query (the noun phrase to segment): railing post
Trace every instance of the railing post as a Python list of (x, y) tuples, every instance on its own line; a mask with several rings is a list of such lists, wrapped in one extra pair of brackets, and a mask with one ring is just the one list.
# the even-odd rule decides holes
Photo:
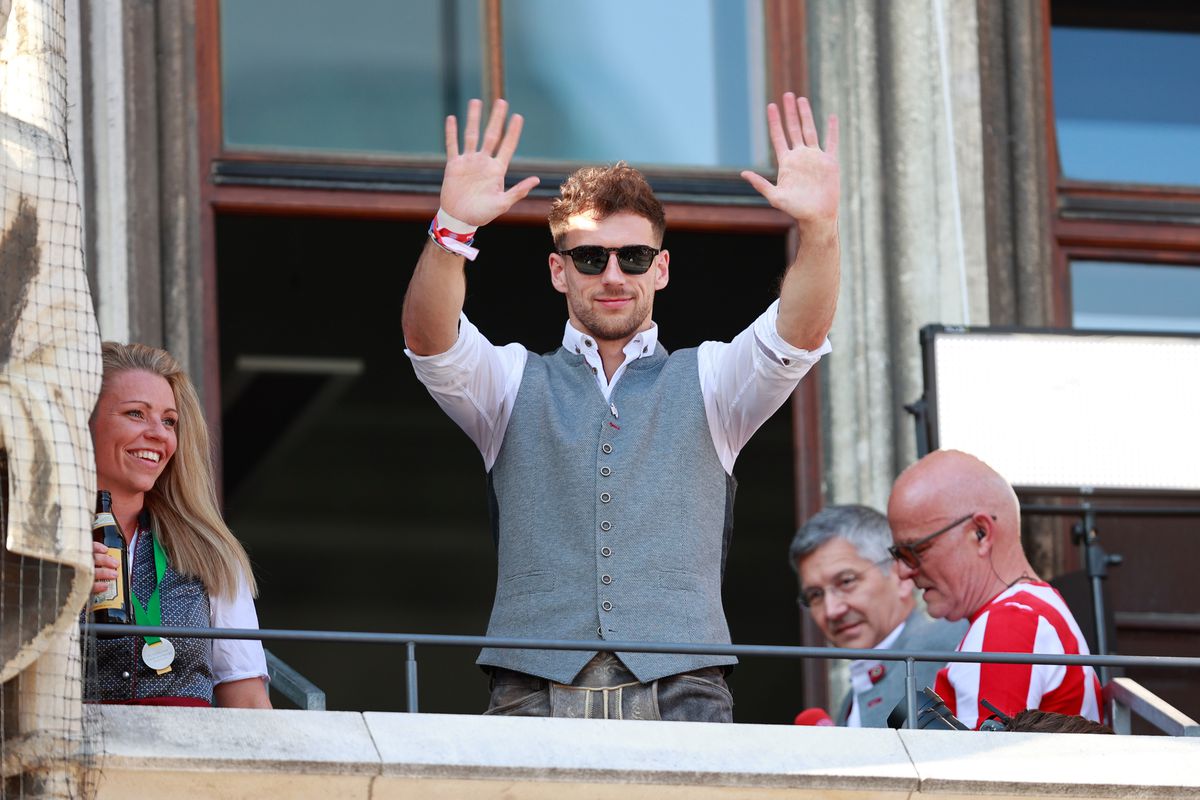
[(915, 666), (915, 660), (910, 657), (905, 659), (906, 675), (905, 679), (907, 711), (906, 727), (914, 730), (917, 726), (917, 717)]
[(417, 695), (418, 689), (417, 666), (415, 655), (415, 642), (407, 642), (406, 678), (407, 712), (412, 713), (418, 713), (418, 700)]
[(1131, 709), (1119, 700), (1114, 698), (1110, 704), (1112, 715), (1111, 726), (1115, 734), (1131, 734), (1132, 730)]

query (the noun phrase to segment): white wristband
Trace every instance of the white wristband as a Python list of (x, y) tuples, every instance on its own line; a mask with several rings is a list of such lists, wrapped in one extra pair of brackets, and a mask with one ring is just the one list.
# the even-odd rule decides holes
[(440, 207), (435, 217), (437, 229), (445, 229), (460, 235), (469, 235), (473, 234), (478, 230), (478, 226), (471, 225), (451, 215)]

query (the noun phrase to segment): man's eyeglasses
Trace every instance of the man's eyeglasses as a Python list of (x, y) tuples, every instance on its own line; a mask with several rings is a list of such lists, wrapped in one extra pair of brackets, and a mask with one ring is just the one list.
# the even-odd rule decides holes
[(661, 250), (645, 245), (628, 245), (617, 248), (607, 248), (595, 245), (582, 245), (571, 249), (557, 251), (559, 255), (571, 257), (577, 270), (582, 274), (591, 275), (601, 274), (607, 266), (609, 253), (616, 253), (619, 267), (626, 274), (640, 275), (646, 273)]
[[(974, 517), (978, 512), (973, 512), (957, 519), (946, 526), (924, 537), (912, 542), (897, 544), (888, 548), (891, 557), (911, 569), (918, 569), (920, 565), (920, 553), (928, 549), (931, 543), (935, 538), (956, 528), (960, 525)], [(994, 521), (996, 516), (991, 515)]]
[[(815, 586), (803, 589), (798, 598), (799, 603), (809, 609), (821, 607), (827, 594), (831, 594), (841, 598), (845, 598), (851, 595), (860, 587), (867, 570), (857, 572), (848, 570), (837, 575), (832, 583), (825, 587)], [(892, 559), (888, 558), (872, 564), (868, 569), (881, 568), (891, 563)]]

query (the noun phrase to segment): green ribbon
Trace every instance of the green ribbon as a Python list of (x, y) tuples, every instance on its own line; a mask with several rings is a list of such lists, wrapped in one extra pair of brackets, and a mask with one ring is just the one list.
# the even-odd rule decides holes
[[(149, 536), (153, 544), (156, 578), (155, 587), (144, 607), (136, 595), (130, 582), (130, 592), (135, 620), (138, 625), (149, 626), (161, 626), (161, 595), (160, 590), (167, 564), (167, 557), (158, 538), (154, 536), (152, 529), (147, 529), (142, 533)], [(154, 636), (144, 636), (146, 644), (156, 644), (160, 641), (160, 637)]]

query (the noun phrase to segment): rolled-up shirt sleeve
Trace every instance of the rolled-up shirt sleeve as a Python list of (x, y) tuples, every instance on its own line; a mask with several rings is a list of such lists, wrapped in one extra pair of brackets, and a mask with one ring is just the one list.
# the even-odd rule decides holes
[[(213, 670), (214, 684), (258, 677), (266, 679), (268, 675), (263, 644), (258, 640), (213, 639)], [(259, 625), (254, 601), (244, 577), (240, 582), (236, 596), (232, 600), (215, 595), (210, 598), (210, 617), (212, 628), (258, 629)]]
[(820, 358), (832, 350), (828, 338), (815, 351), (794, 347), (781, 337), (777, 329), (778, 304), (778, 299), (731, 342), (705, 342), (700, 346), (698, 357), (701, 389), (714, 444), (725, 470), (731, 473), (738, 454), (756, 431), (788, 398), (803, 377)]
[(427, 356), (417, 355), (406, 348), (404, 352), (412, 362), (416, 375), (445, 413), (458, 424), (478, 447), (485, 461), (485, 468), (490, 470), (498, 454), (512, 409), (529, 352), (518, 343), (496, 347), (461, 313), (458, 337), (453, 345), (444, 353)]

